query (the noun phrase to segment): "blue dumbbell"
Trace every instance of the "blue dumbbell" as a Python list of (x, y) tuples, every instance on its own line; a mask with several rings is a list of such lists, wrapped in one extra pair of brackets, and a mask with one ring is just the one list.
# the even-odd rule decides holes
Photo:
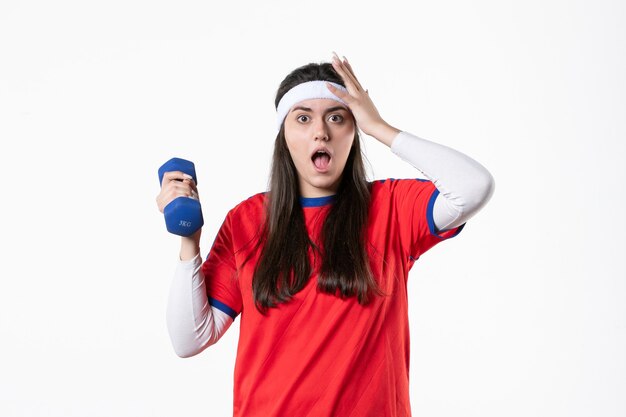
[[(200, 203), (198, 200), (188, 197), (177, 197), (164, 208), (164, 214), (167, 230), (171, 233), (182, 236), (190, 236), (203, 226), (203, 217)], [(160, 185), (162, 183), (164, 172), (175, 171), (181, 171), (191, 176), (197, 185), (197, 181), (194, 163), (190, 161), (178, 158), (172, 158), (160, 167), (158, 171)]]

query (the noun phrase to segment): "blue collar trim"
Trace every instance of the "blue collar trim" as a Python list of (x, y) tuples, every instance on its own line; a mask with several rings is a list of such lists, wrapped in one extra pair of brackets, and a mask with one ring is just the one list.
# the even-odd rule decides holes
[(299, 196), (299, 200), (302, 207), (318, 207), (326, 205), (331, 203), (336, 200), (336, 194), (334, 195), (319, 197), (305, 197)]

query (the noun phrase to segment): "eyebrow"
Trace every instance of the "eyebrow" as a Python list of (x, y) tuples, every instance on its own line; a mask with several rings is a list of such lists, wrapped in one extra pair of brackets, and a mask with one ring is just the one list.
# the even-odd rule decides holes
[[(333, 107), (326, 109), (325, 113), (327, 113), (339, 110), (343, 110), (347, 111), (347, 109), (345, 107), (341, 106), (336, 106), (334, 107)], [(291, 112), (295, 112), (297, 110), (301, 110), (309, 112), (312, 112), (312, 109), (310, 108), (305, 107), (301, 106), (297, 106), (292, 109)]]

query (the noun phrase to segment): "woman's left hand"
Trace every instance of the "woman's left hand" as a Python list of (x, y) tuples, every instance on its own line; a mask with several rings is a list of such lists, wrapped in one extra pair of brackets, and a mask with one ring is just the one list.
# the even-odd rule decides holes
[(390, 146), (392, 140), (400, 130), (392, 127), (383, 120), (374, 104), (369, 96), (368, 91), (364, 89), (356, 77), (350, 64), (346, 58), (342, 62), (335, 53), (332, 60), (333, 67), (342, 79), (347, 89), (347, 93), (334, 87), (328, 83), (326, 84), (330, 91), (344, 101), (348, 106), (355, 118), (358, 127), (366, 134), (373, 137)]

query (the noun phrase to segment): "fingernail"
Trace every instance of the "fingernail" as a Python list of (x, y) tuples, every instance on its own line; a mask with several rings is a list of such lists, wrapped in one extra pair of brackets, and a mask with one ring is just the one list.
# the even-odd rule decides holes
[(183, 173), (183, 177), (187, 179), (192, 179), (194, 178), (190, 175), (189, 174)]

